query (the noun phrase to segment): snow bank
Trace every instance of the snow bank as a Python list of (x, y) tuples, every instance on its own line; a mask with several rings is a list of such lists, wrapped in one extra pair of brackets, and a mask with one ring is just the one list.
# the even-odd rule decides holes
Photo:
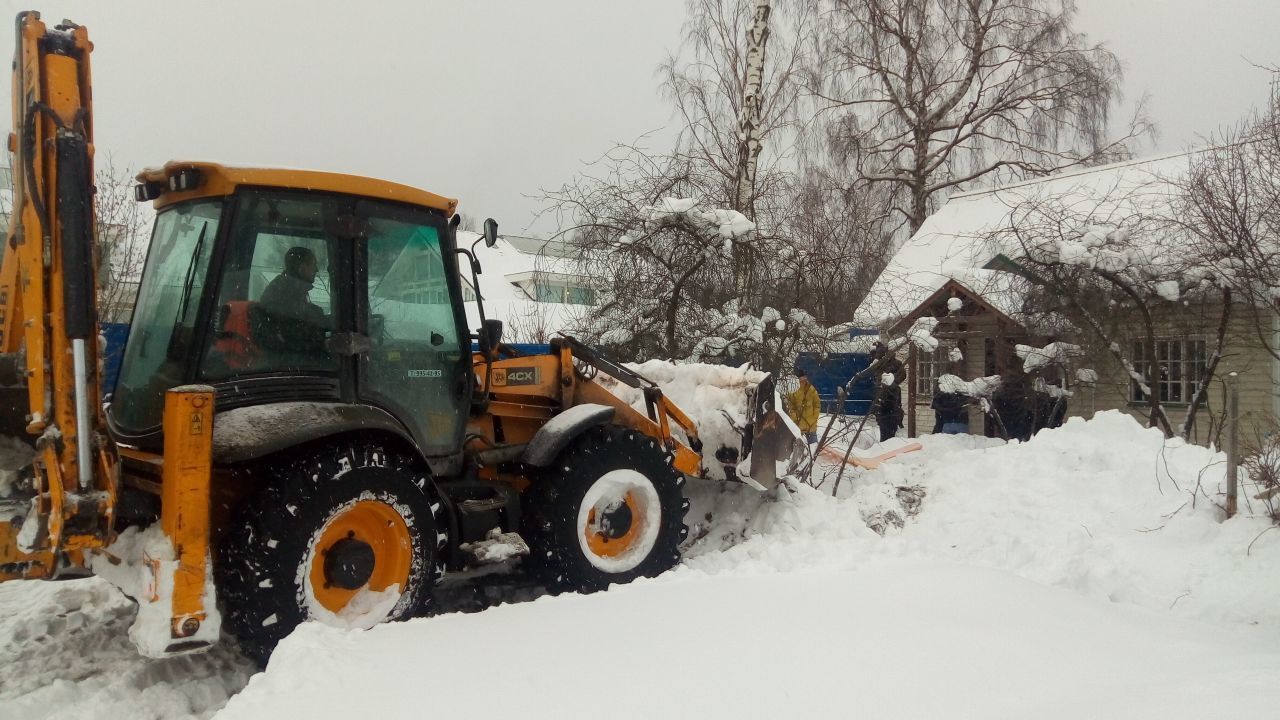
[[(748, 563), (762, 572), (786, 572), (824, 568), (854, 569), (872, 558), (924, 557), (1004, 569), (1039, 583), (1066, 588), (1093, 598), (1136, 605), (1223, 623), (1280, 626), (1280, 530), (1263, 533), (1271, 524), (1257, 500), (1249, 508), (1242, 488), (1242, 515), (1221, 523), (1225, 457), (1202, 447), (1165, 439), (1159, 431), (1143, 428), (1131, 418), (1113, 410), (1088, 421), (1073, 417), (1061, 428), (1041, 432), (1028, 443), (1009, 443), (968, 436), (923, 436), (924, 449), (883, 464), (876, 472), (847, 472), (839, 499), (801, 485), (791, 494), (752, 508), (750, 497), (722, 493), (726, 517), (702, 531), (723, 550), (727, 534), (737, 543), (723, 552), (692, 552), (685, 565), (705, 572), (738, 572)], [(866, 527), (863, 517), (892, 505), (898, 487), (921, 486), (928, 492), (921, 513), (884, 539)]]
[(774, 576), (746, 573), (709, 577), (689, 571), (588, 596), (569, 595), (498, 607), (476, 615), (448, 615), (355, 633), (305, 624), (280, 645), (268, 668), (216, 716), (217, 720), (372, 717), (382, 720), (460, 716), (539, 718), (805, 718), (852, 717), (917, 718), (1144, 718), (1267, 717), (1275, 705), (1274, 680), (1280, 661), (1268, 639), (1236, 629), (1226, 631), (1153, 613), (1098, 603), (996, 571), (937, 562), (902, 560), (867, 564), (859, 570)]
[(58, 582), (19, 581), (0, 584), (0, 718), (19, 720), (59, 720), (70, 717), (85, 720), (173, 720), (210, 717), (247, 683), (255, 668), (236, 651), (234, 642), (226, 641), (203, 654), (153, 660), (140, 656), (127, 635), (136, 611), (133, 602), (99, 578)]

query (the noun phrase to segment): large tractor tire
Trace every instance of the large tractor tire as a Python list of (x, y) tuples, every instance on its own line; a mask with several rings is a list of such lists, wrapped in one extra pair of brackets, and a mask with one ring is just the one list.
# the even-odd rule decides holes
[(240, 507), (222, 543), (215, 568), (225, 627), (235, 635), (248, 654), (263, 663), (277, 643), (303, 621), (314, 620), (338, 627), (361, 627), (406, 618), (423, 608), (441, 571), (444, 523), (427, 474), (414, 460), (374, 444), (356, 443), (320, 448), (250, 469), (250, 477), (261, 489)]
[(523, 534), (532, 549), (527, 565), (551, 591), (572, 590), (588, 593), (643, 576), (656, 576), (679, 562), (679, 544), (688, 533), (682, 519), (689, 506), (682, 494), (683, 476), (672, 467), (670, 456), (651, 438), (627, 428), (607, 426), (591, 429), (571, 443), (551, 465), (534, 474), (533, 484), (526, 493)]

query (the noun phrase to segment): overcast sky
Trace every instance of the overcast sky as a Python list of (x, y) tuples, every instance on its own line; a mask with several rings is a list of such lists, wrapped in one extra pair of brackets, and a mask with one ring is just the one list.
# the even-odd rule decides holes
[[(119, 165), (142, 166), (179, 158), (318, 169), (382, 177), (461, 199), (462, 213), (497, 217), (505, 232), (519, 233), (531, 222), (540, 188), (557, 187), (616, 141), (630, 141), (652, 130), (669, 137), (673, 118), (657, 90), (656, 67), (679, 40), (685, 0), (425, 0), (342, 2), (245, 1), (191, 2), (90, 1), (37, 3), (1, 0), (9, 18), (36, 4), (47, 23), (69, 18), (88, 27), (92, 39), (97, 146)], [(1275, 0), (1079, 0), (1079, 29), (1111, 46), (1127, 65), (1126, 97), (1151, 93), (1151, 112), (1163, 130), (1151, 153), (1178, 150), (1233, 121), (1265, 98), (1270, 77), (1248, 63), (1280, 64), (1280, 3)], [(0, 53), (12, 58), (13, 27), (0, 33)], [(531, 229), (547, 233), (555, 227), (543, 221)]]

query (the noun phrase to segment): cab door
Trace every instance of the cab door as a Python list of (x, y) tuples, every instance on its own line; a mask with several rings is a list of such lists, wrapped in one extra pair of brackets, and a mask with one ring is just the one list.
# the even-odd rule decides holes
[(387, 204), (361, 202), (356, 213), (366, 225), (356, 248), (356, 303), (357, 325), (368, 338), (369, 349), (359, 355), (358, 386), (361, 399), (388, 409), (410, 428), (425, 455), (434, 458), (458, 453), (469, 411), (471, 375), (469, 349), (454, 257), (443, 216)]

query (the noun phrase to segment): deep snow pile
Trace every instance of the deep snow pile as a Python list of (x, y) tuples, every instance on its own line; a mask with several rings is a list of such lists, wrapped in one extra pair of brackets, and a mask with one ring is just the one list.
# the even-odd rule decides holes
[[(1246, 503), (1247, 488), (1241, 490), (1241, 516), (1220, 523), (1226, 457), (1202, 447), (1164, 438), (1160, 431), (1143, 428), (1128, 416), (1112, 410), (1087, 421), (1074, 417), (1059, 429), (1041, 432), (1030, 443), (1009, 443), (967, 435), (926, 435), (922, 452), (902, 456), (871, 472), (848, 472), (838, 499), (806, 486), (773, 503), (731, 487), (699, 502), (714, 514), (701, 545), (687, 555), (685, 566), (709, 572), (737, 572), (745, 561), (765, 572), (856, 568), (870, 559), (924, 557), (1000, 568), (1041, 583), (1064, 587), (1088, 596), (1217, 621), (1279, 624), (1280, 616), (1280, 530), (1265, 532), (1271, 525), (1260, 502)], [(921, 513), (883, 539), (866, 526), (866, 517), (887, 510), (900, 512), (897, 488), (920, 486), (927, 492)]]
[(1086, 599), (989, 569), (917, 560), (870, 563), (857, 572), (766, 574), (748, 566), (737, 573), (708, 577), (687, 570), (590, 596), (568, 595), (495, 608), (476, 615), (449, 615), (358, 633), (305, 624), (281, 644), (267, 669), (215, 717), (219, 720), (364, 717), (393, 720), (427, 717), (562, 718), (696, 718), (733, 720), (856, 717), (934, 720), (938, 718), (1135, 719), (1265, 718), (1274, 713), (1280, 658), (1273, 633), (1268, 640), (1239, 628), (1227, 630)]
[[(658, 359), (626, 366), (660, 387), (665, 395), (690, 416), (697, 427), (703, 446), (704, 467), (710, 479), (723, 480), (723, 467), (715, 460), (714, 453), (720, 447), (740, 448), (742, 439), (741, 428), (746, 424), (747, 408), (747, 390), (759, 384), (767, 375), (746, 365), (739, 367), (699, 363), (675, 363)], [(646, 406), (642, 391), (602, 375), (599, 382), (621, 399), (643, 413)]]
[[(361, 632), (305, 625), (284, 641), (268, 668), (227, 704), (217, 718), (378, 716), (381, 720), (461, 713), (521, 717), (819, 717), (859, 715), (906, 718), (966, 717), (1137, 718), (1269, 717), (1280, 699), (1280, 536), (1257, 506), (1221, 523), (1222, 455), (1164, 438), (1118, 413), (1106, 413), (1012, 444), (969, 436), (926, 436), (923, 451), (898, 458), (871, 472), (851, 470), (833, 499), (830, 476), (820, 490), (801, 485), (763, 495), (740, 485), (690, 482), (698, 538), (680, 568), (659, 578), (589, 596), (547, 597), (471, 615), (447, 615)], [(149, 716), (136, 709), (166, 708), (149, 717), (206, 716), (247, 680), (246, 666), (226, 647), (206, 656), (158, 662), (137, 659), (125, 637), (130, 612), (122, 597), (94, 580), (64, 584), (12, 583), (0, 587), (0, 718), (76, 716), (92, 720)], [(43, 621), (77, 617), (75, 634), (29, 630)], [(924, 495), (913, 517), (903, 505), (902, 487)], [(892, 513), (902, 522), (882, 524), (883, 536), (867, 527), (868, 518)]]

